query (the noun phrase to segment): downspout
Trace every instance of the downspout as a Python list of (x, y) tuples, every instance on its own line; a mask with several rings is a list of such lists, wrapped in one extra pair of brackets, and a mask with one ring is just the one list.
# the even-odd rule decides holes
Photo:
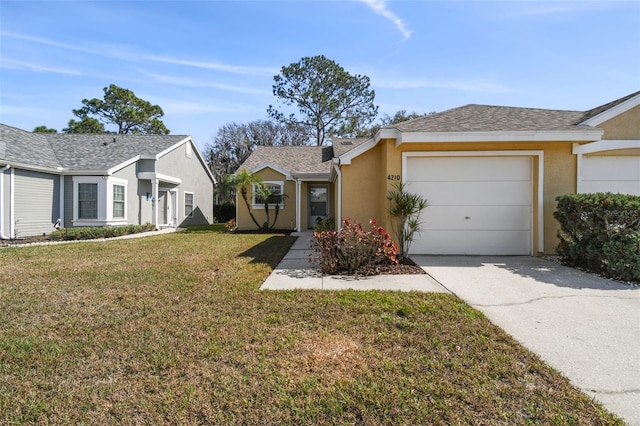
[(339, 163), (334, 162), (333, 166), (338, 178), (337, 181), (337, 199), (336, 214), (335, 223), (336, 229), (340, 229), (342, 222), (341, 216), (342, 210), (342, 177)]
[(10, 169), (11, 165), (6, 165), (0, 169), (0, 239), (4, 240), (9, 239), (4, 232), (4, 212), (5, 208), (4, 203), (4, 177), (5, 171)]

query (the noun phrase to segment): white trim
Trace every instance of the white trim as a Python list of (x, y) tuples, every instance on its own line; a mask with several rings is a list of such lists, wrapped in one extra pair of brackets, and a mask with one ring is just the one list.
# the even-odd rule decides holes
[(265, 162), (254, 168), (250, 170), (250, 173), (256, 173), (267, 168), (269, 168), (285, 176), (286, 180), (294, 180), (293, 176), (290, 173), (290, 172), (275, 165), (269, 162)]
[[(184, 218), (185, 219), (189, 217), (193, 217), (195, 209), (195, 193), (191, 191), (183, 191), (183, 207), (182, 214)], [(192, 197), (191, 212), (188, 216), (186, 213), (186, 204), (187, 194), (190, 194)], [(177, 214), (176, 216), (176, 220), (178, 218)], [(178, 204), (176, 199), (176, 205)]]
[(604, 130), (598, 129), (583, 129), (585, 130), (563, 131), (503, 131), (471, 132), (403, 132), (400, 138), (396, 138), (396, 147), (404, 143), (423, 143), (476, 142), (480, 143), (487, 142), (533, 142), (556, 141), (592, 141), (600, 139), (604, 133)]
[(597, 126), (639, 105), (640, 105), (640, 94), (639, 94), (613, 107), (606, 110), (599, 114), (584, 121), (580, 124), (584, 125)]
[(572, 150), (573, 154), (586, 154), (622, 149), (627, 149), (640, 148), (640, 140), (600, 140), (586, 144), (580, 144), (574, 143)]
[(60, 226), (63, 227), (65, 226), (65, 214), (64, 216), (65, 208), (65, 193), (64, 189), (65, 181), (65, 176), (61, 175), (60, 174), (59, 181), (59, 212)]
[(335, 223), (336, 229), (340, 229), (342, 222), (341, 218), (342, 204), (342, 176), (341, 171), (339, 165), (334, 163), (334, 169), (337, 175), (337, 201), (336, 212)]
[(10, 208), (9, 209), (9, 238), (16, 238), (15, 231), (15, 168), (12, 167), (9, 171), (9, 175), (10, 179), (9, 184), (10, 188), (9, 189)]
[(139, 155), (132, 158), (114, 166), (108, 169), (107, 170), (107, 174), (111, 175), (119, 170), (123, 169), (125, 167), (134, 163), (138, 161), (141, 157), (140, 155)]
[(137, 172), (137, 179), (152, 180), (156, 180), (169, 183), (178, 185), (182, 183), (182, 180), (179, 178), (154, 172)]
[(4, 179), (5, 171), (10, 169), (12, 167), (8, 164), (4, 164), (0, 170), (0, 239), (10, 239), (4, 233), (4, 212), (5, 208), (4, 199)]
[[(537, 252), (544, 253), (544, 151), (540, 150), (526, 150), (520, 151), (515, 150), (503, 151), (452, 151), (430, 152), (402, 152), (402, 183), (406, 182), (407, 178), (407, 157), (476, 157), (491, 156), (495, 157), (506, 156), (533, 157), (538, 157), (538, 179), (537, 183), (538, 189), (537, 193), (538, 203), (538, 248)], [(531, 251), (532, 255), (536, 254), (533, 245), (534, 238), (531, 238)], [(534, 227), (531, 227), (532, 237)], [(533, 214), (530, 219), (533, 221)]]
[[(376, 146), (379, 140), (380, 140), (379, 136), (382, 131), (381, 129), (376, 136), (376, 138), (370, 139), (347, 152), (338, 158), (338, 163), (341, 165), (350, 165), (352, 160), (356, 157)], [(399, 132), (398, 134), (393, 138), (399, 137)]]
[(297, 232), (301, 232), (301, 191), (302, 183), (300, 180), (296, 180), (296, 230)]

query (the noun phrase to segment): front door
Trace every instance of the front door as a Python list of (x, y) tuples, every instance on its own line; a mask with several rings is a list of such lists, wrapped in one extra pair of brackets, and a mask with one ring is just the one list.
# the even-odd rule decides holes
[(158, 199), (159, 225), (175, 227), (177, 224), (177, 194), (175, 190), (160, 190)]
[(320, 186), (311, 185), (309, 188), (309, 220), (308, 227), (313, 228), (316, 224), (318, 219), (323, 219), (328, 217), (328, 186), (324, 185)]

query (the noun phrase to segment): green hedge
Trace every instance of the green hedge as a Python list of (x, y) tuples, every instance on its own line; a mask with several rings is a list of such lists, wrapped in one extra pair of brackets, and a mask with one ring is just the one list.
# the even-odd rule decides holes
[(50, 239), (55, 240), (83, 240), (103, 238), (111, 238), (126, 235), (156, 230), (155, 225), (148, 223), (141, 225), (131, 225), (112, 227), (88, 227), (66, 228), (61, 229), (54, 232), (50, 235)]
[(554, 217), (560, 222), (558, 253), (565, 263), (603, 274), (609, 277), (629, 281), (640, 281), (640, 196), (605, 193), (593, 194), (570, 194), (557, 197), (558, 204)]

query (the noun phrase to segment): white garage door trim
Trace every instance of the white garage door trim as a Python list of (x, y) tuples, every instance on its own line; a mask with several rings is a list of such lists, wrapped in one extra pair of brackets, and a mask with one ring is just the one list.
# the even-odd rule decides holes
[[(538, 252), (544, 252), (544, 188), (543, 184), (544, 180), (544, 152), (540, 150), (506, 151), (453, 151), (431, 152), (404, 152), (402, 155), (402, 182), (407, 183), (407, 159), (411, 157), (511, 157), (515, 156), (522, 157), (537, 157), (538, 161), (537, 180), (537, 204)], [(532, 233), (531, 239), (532, 245), (534, 240)], [(535, 229), (532, 225), (531, 232)], [(535, 253), (532, 246), (532, 254)]]

